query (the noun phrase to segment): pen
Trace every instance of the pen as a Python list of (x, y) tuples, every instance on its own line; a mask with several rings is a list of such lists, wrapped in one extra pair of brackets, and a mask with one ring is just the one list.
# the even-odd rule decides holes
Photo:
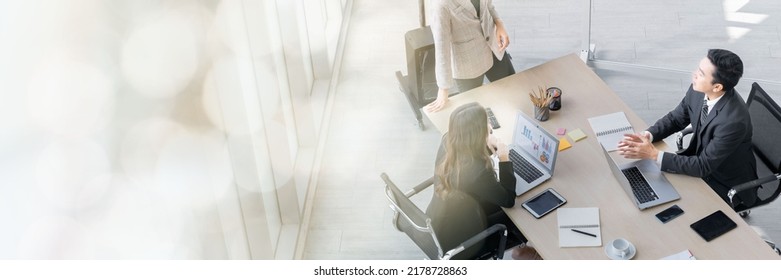
[(582, 231), (575, 229), (571, 229), (572, 231), (582, 234), (594, 237), (598, 237), (596, 235)]

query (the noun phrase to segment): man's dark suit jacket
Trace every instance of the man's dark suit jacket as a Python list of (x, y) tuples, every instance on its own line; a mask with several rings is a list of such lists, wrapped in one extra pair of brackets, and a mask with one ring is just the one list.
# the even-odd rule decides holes
[[(756, 164), (751, 143), (752, 133), (752, 124), (746, 105), (742, 98), (733, 90), (728, 91), (713, 107), (704, 123), (700, 124), (700, 116), (704, 100), (704, 93), (694, 91), (691, 85), (685, 96), (677, 107), (659, 120), (647, 130), (652, 134), (655, 141), (659, 141), (691, 124), (694, 130), (689, 146), (681, 154), (664, 153), (661, 170), (670, 173), (679, 173), (702, 178), (723, 199), (727, 201), (726, 193), (732, 187), (757, 178), (756, 173)], [(745, 192), (737, 195), (747, 207), (756, 202), (756, 193)]]

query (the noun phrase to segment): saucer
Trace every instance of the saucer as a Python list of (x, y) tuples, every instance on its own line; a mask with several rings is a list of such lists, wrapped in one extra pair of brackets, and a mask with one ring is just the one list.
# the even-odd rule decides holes
[(610, 245), (605, 246), (605, 252), (608, 257), (613, 260), (628, 260), (632, 259), (635, 255), (636, 254), (636, 250), (635, 246), (631, 243), (629, 243), (629, 251), (624, 258), (620, 258), (616, 253), (612, 251)]

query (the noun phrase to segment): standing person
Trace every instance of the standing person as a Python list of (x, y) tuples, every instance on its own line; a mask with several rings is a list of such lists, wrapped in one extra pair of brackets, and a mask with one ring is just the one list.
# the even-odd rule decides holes
[(435, 53), (435, 68), (438, 91), (437, 99), (425, 107), (429, 112), (439, 111), (447, 105), (450, 88), (457, 86), (459, 93), (481, 86), (485, 77), (492, 81), (500, 79), (515, 73), (510, 56), (506, 51), (510, 41), (503, 23), (495, 10), (492, 0), (436, 0), (434, 7), (434, 20), (431, 26), (434, 39)]
[[(677, 107), (659, 120), (640, 135), (625, 135), (625, 139), (619, 143), (619, 152), (627, 158), (656, 160), (664, 172), (685, 174), (702, 178), (722, 199), (728, 202), (727, 193), (731, 187), (756, 179), (756, 165), (751, 140), (753, 131), (750, 117), (745, 102), (733, 89), (743, 74), (743, 61), (735, 54), (729, 51), (720, 49), (711, 49), (700, 62), (692, 77), (692, 85)], [(661, 140), (684, 128), (690, 124), (694, 127), (693, 137), (688, 147), (680, 154), (670, 153), (657, 150), (650, 142)], [(756, 193), (742, 192), (732, 201), (736, 205), (742, 203), (748, 207), (756, 202)]]
[[(432, 223), (436, 228), (448, 230), (438, 232), (444, 249), (449, 250), (473, 235), (475, 229), (458, 227), (474, 227), (470, 222), (459, 220), (454, 211), (471, 211), (462, 207), (448, 207), (448, 200), (455, 194), (463, 193), (474, 199), (487, 217), (482, 228), (476, 230), (479, 232), (497, 223), (505, 224), (508, 231), (508, 243), (525, 244), (527, 240), (500, 207), (513, 207), (515, 203), (515, 187), (516, 179), (513, 173), (513, 164), (509, 159), (509, 149), (502, 141), (490, 134), (486, 112), (484, 108), (477, 103), (470, 103), (458, 107), (451, 113), (448, 132), (444, 135), (437, 156), (435, 168), (435, 193), (426, 212), (432, 219)], [(513, 250), (514, 258), (528, 253), (531, 248), (523, 246)], [(491, 151), (498, 156), (499, 162), (498, 166), (499, 174), (497, 178), (491, 159)], [(494, 248), (499, 243), (494, 240), (485, 245)]]

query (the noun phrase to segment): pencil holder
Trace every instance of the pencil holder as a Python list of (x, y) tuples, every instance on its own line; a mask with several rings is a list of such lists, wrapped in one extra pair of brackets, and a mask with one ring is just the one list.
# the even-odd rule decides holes
[(534, 106), (534, 116), (536, 120), (542, 121), (546, 121), (549, 119), (550, 115), (550, 111), (549, 107), (540, 107)]
[(553, 111), (559, 110), (561, 107), (561, 98), (562, 92), (559, 88), (555, 87), (551, 87), (547, 89), (548, 96), (553, 96), (549, 105), (549, 109)]

